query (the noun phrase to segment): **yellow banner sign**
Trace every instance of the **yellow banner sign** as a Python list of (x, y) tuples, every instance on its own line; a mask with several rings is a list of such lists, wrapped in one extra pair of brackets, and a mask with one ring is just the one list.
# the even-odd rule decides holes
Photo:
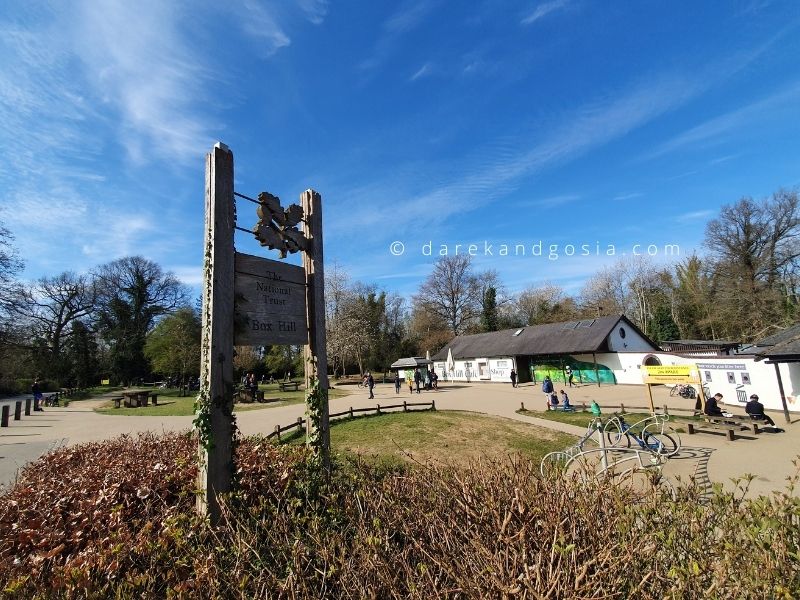
[(672, 365), (668, 366), (662, 365), (652, 366), (648, 365), (643, 367), (643, 379), (644, 383), (700, 383), (699, 373), (695, 365)]
[(101, 381), (101, 385), (110, 385), (110, 379), (104, 379), (102, 380)]

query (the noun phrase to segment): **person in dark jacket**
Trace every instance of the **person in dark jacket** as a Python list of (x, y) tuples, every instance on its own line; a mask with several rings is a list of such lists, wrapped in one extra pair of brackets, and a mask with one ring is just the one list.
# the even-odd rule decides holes
[(517, 385), (517, 374), (516, 372), (513, 368), (510, 373), (510, 377), (512, 385), (515, 388)]
[(395, 374), (395, 379), (394, 379), (396, 395), (400, 393), (401, 384), (401, 380), (399, 376), (399, 372), (398, 370)]
[(367, 386), (369, 390), (369, 399), (373, 399), (374, 398), (373, 389), (375, 384), (373, 376), (370, 372), (367, 375)]
[(420, 392), (420, 385), (422, 381), (423, 378), (419, 368), (416, 368), (414, 374), (414, 381), (416, 386), (416, 390), (419, 395)]
[(542, 392), (545, 393), (547, 400), (549, 406), (550, 403), (551, 395), (554, 391), (554, 387), (551, 379), (549, 376), (545, 376), (542, 385)]
[(768, 425), (774, 427), (775, 423), (770, 416), (765, 414), (763, 405), (759, 400), (759, 396), (756, 394), (752, 394), (745, 407), (745, 411), (753, 420), (762, 420)]
[(705, 414), (709, 416), (724, 416), (722, 411), (720, 407), (718, 406), (718, 402), (722, 400), (723, 397), (721, 393), (714, 394), (714, 396), (707, 399), (705, 405)]

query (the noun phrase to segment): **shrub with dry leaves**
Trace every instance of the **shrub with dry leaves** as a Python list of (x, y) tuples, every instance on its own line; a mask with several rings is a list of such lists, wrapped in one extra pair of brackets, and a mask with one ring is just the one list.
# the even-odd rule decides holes
[(590, 483), (538, 476), (536, 466), (522, 459), (472, 464), (458, 469), (437, 466), (383, 467), (340, 456), (330, 484), (313, 494), (303, 448), (277, 447), (259, 438), (243, 439), (238, 446), (238, 490), (224, 502), (226, 525), (213, 530), (193, 514), (197, 442), (184, 434), (147, 435), (61, 449), (27, 467), (15, 487), (0, 499), (0, 584), (9, 598), (47, 598), (170, 597), (183, 598), (438, 598), (665, 598), (793, 598), (800, 587), (800, 501), (792, 488), (769, 497), (746, 498), (746, 480), (738, 494), (716, 491), (708, 498), (692, 487), (683, 488), (677, 500), (649, 491), (635, 493), (601, 481)]

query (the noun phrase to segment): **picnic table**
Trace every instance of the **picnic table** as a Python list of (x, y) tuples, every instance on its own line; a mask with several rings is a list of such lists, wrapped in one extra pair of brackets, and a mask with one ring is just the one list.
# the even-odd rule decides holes
[(148, 406), (149, 399), (152, 399), (154, 405), (157, 405), (157, 400), (158, 394), (150, 392), (149, 390), (129, 390), (121, 392), (122, 398), (114, 398), (116, 408), (120, 407), (120, 401), (123, 401), (125, 407), (135, 407)]
[[(743, 428), (752, 430), (754, 434), (760, 434), (759, 424), (762, 422), (753, 419), (748, 415), (733, 415), (729, 416), (719, 415), (704, 415), (703, 419), (705, 423), (704, 427), (708, 426), (710, 428), (724, 431), (730, 441), (735, 441), (735, 433)], [(694, 423), (688, 423), (688, 434), (694, 434), (700, 431)]]
[(295, 381), (291, 381), (285, 382), (279, 382), (279, 387), (280, 391), (298, 391), (299, 387), (299, 382)]

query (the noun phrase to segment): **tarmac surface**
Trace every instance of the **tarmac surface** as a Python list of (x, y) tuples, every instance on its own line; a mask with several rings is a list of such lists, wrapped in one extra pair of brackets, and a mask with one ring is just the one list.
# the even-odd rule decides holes
[[(749, 488), (752, 495), (786, 490), (787, 478), (798, 472), (798, 465), (793, 463), (800, 455), (800, 413), (791, 413), (793, 423), (786, 423), (782, 413), (769, 412), (773, 419), (786, 432), (754, 434), (744, 430), (732, 442), (720, 431), (681, 435), (682, 449), (664, 468), (664, 474), (685, 479), (692, 477), (705, 486), (717, 481), (734, 490), (732, 479), (748, 474), (755, 476)], [(4, 399), (1, 403), (12, 403), (10, 427), (0, 429), (0, 487), (14, 483), (19, 469), (55, 448), (145, 431), (183, 431), (191, 428), (192, 416), (166, 417), (125, 415), (122, 407), (119, 415), (102, 415), (93, 410), (106, 401), (100, 398), (71, 402), (68, 407), (47, 407), (17, 421), (13, 420), (13, 399)], [(510, 384), (468, 383), (440, 383), (440, 390), (410, 394), (405, 386), (397, 396), (391, 384), (376, 385), (374, 400), (369, 400), (367, 390), (353, 386), (340, 386), (350, 395), (331, 400), (330, 412), (380, 405), (386, 406), (407, 400), (427, 402), (434, 398), (438, 410), (462, 410), (505, 417), (580, 436), (586, 432), (585, 428), (517, 414), (522, 403), (530, 410), (544, 410), (545, 398), (538, 385), (525, 384), (513, 389)], [(649, 405), (646, 386), (586, 384), (569, 389), (571, 403), (576, 406), (596, 400), (607, 417), (624, 403), (626, 412), (647, 412)], [(238, 412), (237, 423), (243, 435), (268, 434), (278, 425), (288, 425), (305, 413), (304, 404), (266, 406), (262, 409)], [(678, 418), (694, 407), (695, 401), (678, 397), (670, 397), (668, 387), (653, 386), (655, 408), (661, 410), (665, 407)], [(743, 407), (724, 405), (733, 414), (744, 414)]]

